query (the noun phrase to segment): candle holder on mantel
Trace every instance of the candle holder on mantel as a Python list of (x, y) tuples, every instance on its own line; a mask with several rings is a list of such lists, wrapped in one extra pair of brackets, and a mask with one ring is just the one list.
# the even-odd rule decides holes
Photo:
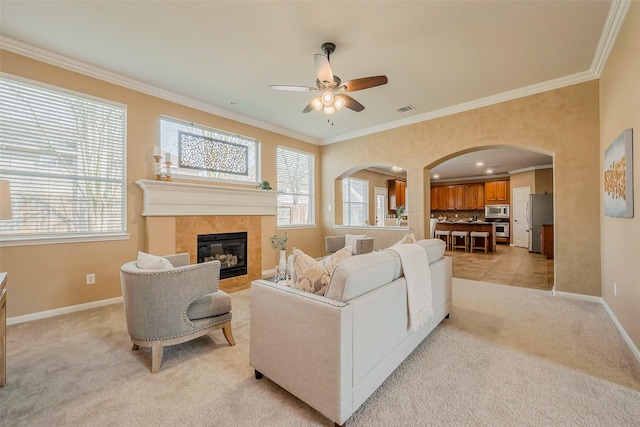
[(171, 176), (172, 172), (171, 171), (171, 167), (172, 163), (171, 160), (170, 153), (166, 153), (166, 160), (164, 163), (164, 169), (162, 166), (162, 156), (155, 153), (153, 157), (155, 161), (155, 180), (172, 181)]

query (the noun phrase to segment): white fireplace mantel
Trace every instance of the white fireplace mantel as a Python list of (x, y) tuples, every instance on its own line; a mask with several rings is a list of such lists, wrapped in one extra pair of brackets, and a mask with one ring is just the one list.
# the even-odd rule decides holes
[(196, 216), (219, 215), (276, 215), (277, 192), (270, 190), (250, 189), (234, 187), (150, 180), (137, 180), (136, 184), (143, 189), (143, 209), (142, 216)]

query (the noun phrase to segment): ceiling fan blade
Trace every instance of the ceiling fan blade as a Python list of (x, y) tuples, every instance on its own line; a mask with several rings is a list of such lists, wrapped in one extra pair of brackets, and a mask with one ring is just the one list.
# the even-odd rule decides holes
[(375, 76), (356, 79), (345, 82), (340, 85), (340, 88), (347, 92), (351, 92), (365, 89), (382, 85), (386, 84), (388, 82), (388, 78), (384, 75), (379, 76)]
[(320, 54), (316, 54), (314, 55), (316, 71), (318, 81), (322, 82), (326, 82), (333, 86), (334, 80), (333, 73), (327, 56)]
[(359, 112), (365, 109), (365, 107), (360, 103), (353, 98), (347, 95), (343, 94), (342, 94), (338, 96), (340, 96), (344, 98), (346, 102), (345, 103), (345, 107), (357, 112)]
[(269, 85), (269, 87), (276, 90), (293, 91), (299, 91), (303, 92), (310, 91), (315, 91), (318, 89), (316, 88), (307, 86), (287, 85)]
[(314, 109), (311, 101), (302, 111), (302, 113), (307, 113), (314, 110)]

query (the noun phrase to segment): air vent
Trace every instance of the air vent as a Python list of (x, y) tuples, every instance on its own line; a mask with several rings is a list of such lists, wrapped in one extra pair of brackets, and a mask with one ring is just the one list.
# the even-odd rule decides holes
[(415, 110), (415, 107), (409, 104), (407, 104), (407, 105), (396, 108), (396, 111), (400, 113), (404, 113), (413, 110)]

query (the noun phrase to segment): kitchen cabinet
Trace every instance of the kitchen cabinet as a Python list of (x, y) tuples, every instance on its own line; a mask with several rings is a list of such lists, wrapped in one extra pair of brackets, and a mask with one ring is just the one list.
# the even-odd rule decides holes
[(476, 184), (431, 186), (431, 210), (480, 210), (484, 209), (485, 201), (484, 186), (481, 182)]
[(489, 181), (484, 183), (485, 204), (509, 204), (509, 181)]
[(404, 205), (406, 206), (405, 194), (406, 190), (406, 181), (394, 179), (394, 180), (387, 180), (388, 198), (388, 214), (395, 214), (395, 209), (397, 206)]
[(480, 210), (484, 209), (485, 203), (484, 188), (484, 184), (465, 184), (464, 187), (464, 210)]

